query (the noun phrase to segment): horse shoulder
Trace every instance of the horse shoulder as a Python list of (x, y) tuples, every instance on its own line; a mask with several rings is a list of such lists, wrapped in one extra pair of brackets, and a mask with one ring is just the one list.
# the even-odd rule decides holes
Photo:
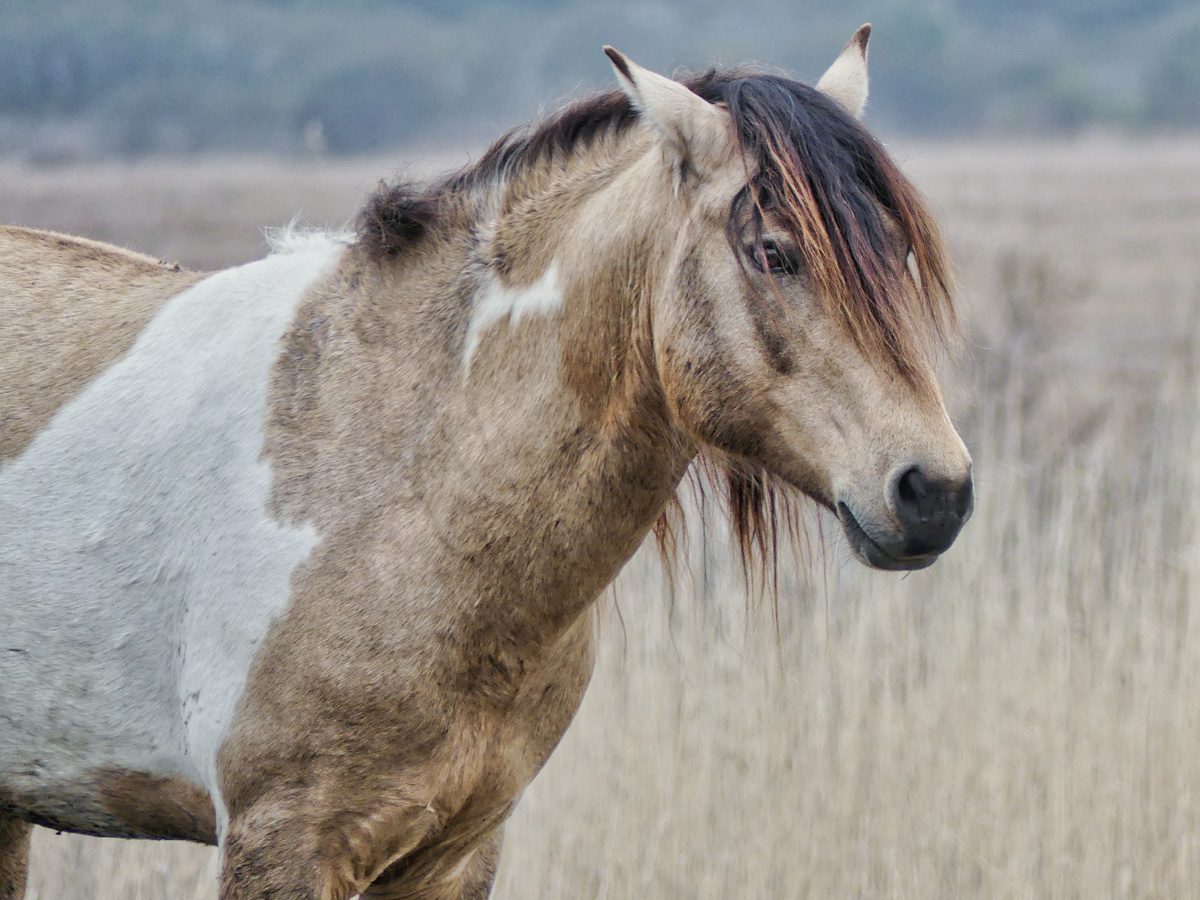
[(115, 246), (47, 231), (0, 226), (0, 383), (6, 388), (0, 396), (0, 462), (18, 456), (38, 432), (83, 386), (125, 353), (164, 303), (205, 276)]
[[(288, 601), (290, 575), (314, 545), (312, 528), (280, 525), (268, 510), (270, 467), (260, 458), (270, 370), (305, 292), (336, 265), (343, 247), (333, 239), (309, 248), (288, 249), (251, 264), (208, 276), (172, 272), (142, 258), (54, 236), (7, 232), (0, 236), (0, 311), (11, 309), (25, 330), (2, 330), (1, 360), (35, 339), (63, 375), (79, 380), (11, 457), (0, 461), (0, 628), (10, 652), (0, 655), (0, 708), (9, 727), (0, 730), (0, 801), (60, 827), (100, 834), (210, 837), (223, 812), (215, 781), (216, 755), (260, 641)], [(94, 365), (94, 377), (74, 376), (70, 358), (96, 341), (122, 346)], [(27, 397), (62, 388), (33, 372), (12, 368)], [(65, 347), (51, 346), (43, 332), (48, 328)], [(39, 354), (31, 352), (26, 368), (37, 368)]]

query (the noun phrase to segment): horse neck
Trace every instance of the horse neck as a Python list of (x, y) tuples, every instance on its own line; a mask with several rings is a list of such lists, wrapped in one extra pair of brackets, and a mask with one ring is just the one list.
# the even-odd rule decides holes
[(324, 535), (340, 528), (351, 541), (356, 522), (391, 514), (408, 523), (391, 530), (436, 569), (435, 581), (454, 594), (449, 602), (473, 609), (507, 610), (553, 630), (573, 620), (612, 578), (637, 547), (679, 483), (694, 451), (672, 424), (654, 367), (648, 307), (662, 277), (670, 230), (656, 219), (628, 154), (611, 165), (542, 187), (543, 195), (510, 196), (493, 218), (458, 226), (397, 259), (373, 259), (356, 247), (306, 305), (286, 341), (274, 384), (273, 417), (265, 450), (276, 469), (275, 507), (283, 518), (312, 522)]
[[(658, 170), (635, 148), (604, 167), (586, 168), (508, 199), (504, 212), (486, 224), (488, 270), (481, 278), (469, 312), (462, 373), (448, 396), (437, 460), (416, 467), (437, 487), (444, 527), (463, 548), (508, 559), (505, 586), (542, 599), (568, 618), (604, 587), (639, 544), (675, 490), (695, 451), (673, 425), (655, 367), (650, 311), (674, 237), (651, 200), (647, 182)], [(486, 306), (500, 298), (513, 305), (508, 317), (480, 324), (479, 318), (497, 315)], [(667, 177), (657, 187), (671, 196)]]

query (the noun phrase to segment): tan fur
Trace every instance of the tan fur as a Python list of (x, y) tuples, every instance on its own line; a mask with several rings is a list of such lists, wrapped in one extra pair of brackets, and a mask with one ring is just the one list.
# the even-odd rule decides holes
[(613, 48), (605, 46), (605, 51), (623, 88), (640, 112), (658, 127), (675, 175), (675, 190), (680, 190), (687, 165), (707, 172), (719, 167), (733, 145), (729, 117), (678, 82), (643, 68)]
[(7, 815), (0, 805), (0, 900), (20, 900), (24, 895), (28, 869), (31, 825)]
[(144, 773), (118, 770), (107, 770), (91, 775), (95, 793), (99, 798), (101, 807), (117, 821), (123, 823), (132, 834), (159, 839), (180, 839), (212, 844), (217, 842), (215, 814), (211, 799), (203, 792), (183, 779), (151, 776)]
[(835, 61), (818, 82), (817, 87), (835, 99), (856, 117), (861, 117), (868, 98), (867, 49), (871, 30), (870, 24), (864, 24), (858, 30)]
[[(412, 900), (416, 898), (444, 898), (448, 900), (486, 900), (497, 870), (502, 842), (500, 827), (475, 844), (475, 849), (463, 855), (461, 851), (446, 853), (440, 845), (401, 861), (386, 871), (362, 895), (362, 900)], [(460, 860), (451, 865), (448, 860)]]
[(0, 362), (0, 461), (18, 456), (54, 414), (88, 382), (126, 352), (163, 302), (199, 279), (201, 275), (102, 243), (43, 231), (0, 226), (0, 346), (5, 347)]

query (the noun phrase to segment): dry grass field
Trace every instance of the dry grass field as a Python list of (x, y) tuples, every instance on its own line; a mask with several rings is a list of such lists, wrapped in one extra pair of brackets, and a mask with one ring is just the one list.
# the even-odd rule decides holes
[[(623, 575), (600, 617), (602, 656), (584, 707), (551, 762), (527, 792), (509, 826), (496, 898), (1012, 898), (1184, 898), (1200, 896), (1200, 602), (1200, 449), (1200, 140), (1129, 144), (1094, 140), (1050, 145), (918, 145), (896, 151), (941, 210), (955, 249), (972, 336), (961, 360), (947, 371), (948, 395), (977, 463), (978, 509), (955, 548), (932, 569), (902, 577), (868, 571), (852, 563), (830, 523), (814, 519), (811, 544), (826, 547), (785, 570), (777, 626), (768, 611), (748, 615), (717, 521), (691, 530), (690, 571), (670, 601), (653, 558), (643, 553)], [(59, 170), (0, 169), (0, 220), (75, 231), (202, 267), (238, 262), (261, 252), (258, 225), (283, 223), (299, 210), (313, 224), (343, 222), (388, 161), (298, 165), (247, 161)], [(203, 848), (83, 839), (37, 832), (30, 895), (41, 900), (188, 900), (215, 897), (215, 853)], [(425, 171), (462, 160), (425, 161)]]

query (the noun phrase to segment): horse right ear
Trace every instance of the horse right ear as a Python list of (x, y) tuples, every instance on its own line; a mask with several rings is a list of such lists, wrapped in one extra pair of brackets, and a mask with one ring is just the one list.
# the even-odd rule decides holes
[(839, 56), (821, 78), (816, 86), (821, 91), (836, 100), (857, 118), (861, 118), (867, 101), (868, 92), (867, 48), (872, 28), (870, 24), (864, 24), (856, 32)]
[(717, 107), (703, 99), (678, 82), (643, 68), (610, 46), (605, 46), (604, 51), (611, 61), (622, 88), (638, 112), (658, 129), (668, 150), (675, 155), (676, 170), (681, 176), (690, 168), (702, 171), (724, 158), (731, 140), (728, 119)]

